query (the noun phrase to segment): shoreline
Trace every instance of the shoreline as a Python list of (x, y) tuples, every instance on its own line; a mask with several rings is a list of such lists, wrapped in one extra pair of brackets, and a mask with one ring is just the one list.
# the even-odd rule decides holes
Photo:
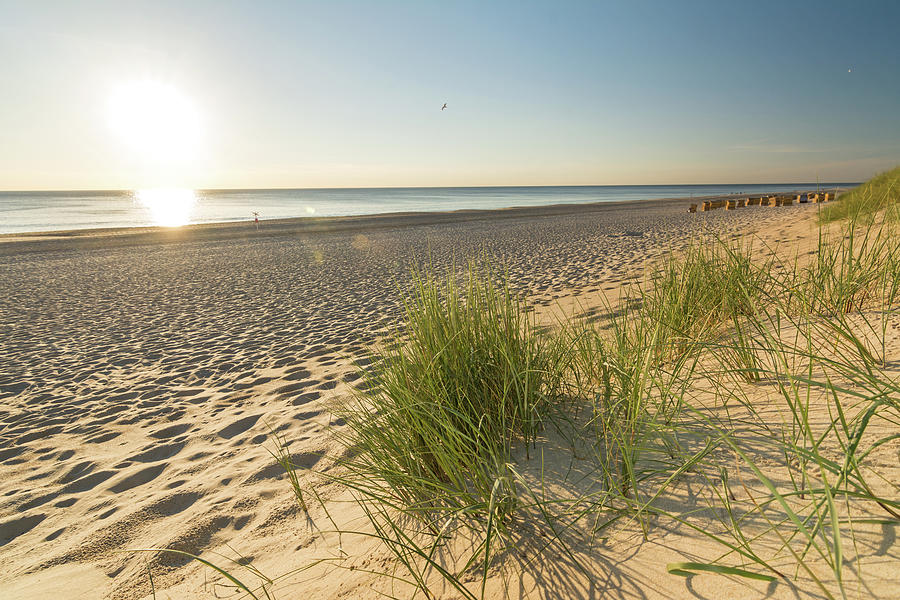
[(148, 226), (54, 230), (0, 234), (0, 256), (24, 253), (178, 243), (204, 242), (234, 239), (255, 239), (310, 234), (349, 233), (363, 231), (461, 223), (470, 221), (544, 217), (611, 212), (628, 212), (676, 207), (686, 210), (689, 205), (704, 201), (746, 196), (747, 194), (720, 194), (690, 198), (666, 197), (653, 199), (584, 203), (559, 203), (536, 206), (518, 206), (488, 209), (463, 209), (443, 211), (428, 211), (392, 212), (363, 215), (261, 219), (258, 231), (252, 220), (196, 223), (176, 227)]

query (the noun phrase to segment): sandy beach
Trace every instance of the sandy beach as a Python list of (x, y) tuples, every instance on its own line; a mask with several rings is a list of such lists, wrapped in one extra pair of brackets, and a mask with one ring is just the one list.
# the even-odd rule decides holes
[[(143, 548), (175, 548), (209, 557), (240, 554), (271, 577), (287, 574), (276, 589), (278, 598), (368, 598), (385, 589), (368, 570), (390, 561), (372, 541), (349, 541), (327, 533), (330, 518), (353, 522), (355, 510), (339, 487), (316, 483), (322, 499), (334, 502), (332, 516), (314, 507), (306, 517), (298, 511), (283, 470), (269, 453), (272, 431), (287, 438), (297, 466), (327, 474), (342, 452), (332, 437), (342, 424), (331, 411), (352, 393), (355, 360), (400, 319), (399, 295), (413, 267), (428, 265), (439, 273), (479, 257), (506, 271), (511, 285), (552, 325), (553, 315), (576, 315), (596, 307), (598, 296), (615, 297), (623, 282), (644, 276), (647, 266), (705, 232), (726, 237), (755, 234), (773, 246), (815, 242), (815, 204), (690, 214), (685, 199), (633, 203), (265, 222), (196, 226), (167, 230), (110, 230), (0, 236), (0, 556), (0, 596), (12, 598), (151, 598), (150, 568), (157, 598), (229, 597), (220, 575), (184, 557), (131, 552)], [(563, 583), (569, 597), (653, 598), (754, 597), (766, 593), (766, 584), (711, 578), (681, 579), (665, 574), (665, 563), (689, 553), (712, 560), (719, 551), (690, 532), (659, 529), (646, 540), (621, 538), (595, 554), (601, 567), (590, 584), (576, 577)], [(896, 545), (879, 546), (876, 526), (869, 564), (884, 571), (883, 591), (898, 583)], [(554, 574), (531, 575), (516, 594), (553, 597), (540, 581)], [(780, 584), (773, 597), (794, 597), (795, 590)], [(290, 572), (324, 559), (309, 571)]]
[(0, 600), (900, 600), (900, 156), (899, 2), (825, 3), (618, 2), (269, 2), (52, 1), (3, 3), (0, 53)]

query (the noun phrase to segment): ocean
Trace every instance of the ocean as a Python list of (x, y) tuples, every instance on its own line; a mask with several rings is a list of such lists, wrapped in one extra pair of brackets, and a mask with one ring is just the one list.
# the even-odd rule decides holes
[[(816, 183), (779, 184), (606, 186), (492, 187), (300, 189), (220, 190), (61, 191), (51, 192), (0, 192), (0, 233), (12, 233), (118, 227), (177, 226), (185, 224), (252, 220), (258, 215), (259, 220), (298, 217), (362, 215), (395, 212), (422, 212), (533, 206), (565, 203), (572, 204), (731, 194), (761, 194), (816, 189)], [(852, 187), (856, 183), (819, 183), (819, 188)]]

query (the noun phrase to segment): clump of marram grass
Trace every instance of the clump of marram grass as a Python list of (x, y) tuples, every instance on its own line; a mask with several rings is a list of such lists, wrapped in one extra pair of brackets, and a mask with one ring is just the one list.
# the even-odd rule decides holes
[[(584, 427), (583, 435), (594, 438), (596, 468), (607, 490), (629, 506), (637, 506), (646, 498), (642, 493), (643, 480), (683, 452), (672, 432), (673, 419), (678, 418), (684, 393), (696, 366), (697, 344), (692, 335), (707, 336), (706, 331), (694, 325), (675, 336), (676, 324), (683, 323), (683, 303), (658, 301), (664, 296), (672, 299), (673, 270), (653, 279), (645, 286), (634, 286), (630, 294), (657, 294), (650, 302), (639, 304), (626, 301), (618, 308), (607, 306), (606, 319), (593, 323), (573, 323), (563, 335), (571, 340), (573, 351), (569, 359), (571, 396), (582, 400), (588, 407), (590, 416)], [(673, 257), (666, 266), (674, 268), (679, 260)], [(709, 328), (710, 321), (705, 318), (703, 322)]]
[[(643, 480), (654, 476), (663, 465), (677, 471), (680, 461), (698, 459), (679, 443), (676, 430), (685, 394), (696, 371), (700, 354), (727, 333), (729, 323), (741, 334), (741, 319), (756, 312), (758, 303), (770, 290), (768, 271), (773, 259), (752, 260), (752, 246), (731, 245), (717, 238), (693, 243), (683, 252), (669, 256), (646, 283), (629, 289), (629, 295), (642, 298), (638, 304), (626, 302), (615, 311), (607, 305), (607, 322), (600, 327), (588, 324), (571, 330), (574, 351), (571, 367), (576, 387), (573, 395), (589, 399), (593, 417), (588, 424), (597, 434), (598, 463), (608, 489), (617, 491), (632, 504), (641, 504)], [(744, 377), (753, 377), (751, 364)]]
[(821, 212), (821, 221), (826, 223), (847, 218), (856, 219), (869, 216), (884, 210), (888, 217), (897, 218), (900, 214), (897, 207), (900, 200), (900, 166), (890, 171), (880, 174), (866, 182), (840, 195), (836, 202), (825, 205)]
[(347, 465), (360, 481), (376, 482), (378, 497), (426, 519), (447, 511), (465, 510), (466, 519), (486, 520), (489, 507), (499, 514), (510, 512), (516, 505), (515, 485), (509, 468), (514, 447), (533, 443), (556, 396), (560, 381), (558, 352), (552, 341), (541, 335), (525, 305), (504, 285), (497, 284), (471, 264), (462, 284), (451, 275), (442, 280), (417, 272), (412, 289), (404, 300), (405, 329), (375, 351), (371, 366), (361, 371), (363, 392), (341, 414), (347, 422), (346, 442), (355, 455)]
[(700, 340), (717, 335), (730, 320), (754, 313), (758, 303), (769, 291), (771, 278), (769, 272), (774, 259), (770, 256), (758, 261), (754, 255), (752, 245), (729, 244), (719, 239), (709, 239), (695, 242), (676, 256), (671, 256), (651, 274), (650, 282), (640, 289), (644, 305), (640, 316), (658, 324), (660, 329), (654, 341), (663, 357), (678, 353)]
[(831, 316), (855, 312), (883, 305), (891, 306), (897, 298), (897, 291), (900, 286), (900, 245), (897, 241), (897, 228), (894, 223), (885, 222), (875, 226), (862, 224), (855, 219), (850, 219), (842, 230), (836, 235), (820, 234), (814, 261), (800, 273), (802, 285), (795, 290), (804, 295), (802, 304), (815, 313)]
[[(708, 431), (718, 445), (731, 451), (736, 459), (729, 465), (711, 461), (697, 466), (713, 495), (706, 514), (720, 519), (719, 527), (699, 529), (687, 514), (665, 514), (722, 544), (727, 550), (719, 560), (731, 558), (761, 566), (777, 578), (795, 578), (800, 574), (826, 598), (846, 597), (851, 580), (861, 589), (868, 589), (863, 560), (847, 558), (867, 543), (863, 535), (873, 525), (900, 525), (900, 485), (885, 480), (885, 470), (869, 458), (897, 439), (896, 427), (900, 420), (900, 387), (890, 374), (876, 369), (857, 328), (840, 319), (809, 319), (809, 313), (791, 318), (797, 302), (789, 308), (783, 303), (771, 313), (752, 316), (749, 327), (755, 333), (755, 348), (769, 357), (764, 364), (757, 364), (756, 369), (776, 393), (760, 404), (757, 387), (745, 388), (724, 380), (711, 379), (717, 394), (744, 407), (741, 418), (721, 419), (706, 407), (686, 405), (686, 428)], [(839, 347), (826, 347), (822, 341), (837, 338), (842, 341)], [(774, 296), (784, 303), (784, 293)]]
[[(850, 578), (863, 583), (865, 574), (845, 555), (860, 544), (860, 528), (873, 524), (900, 524), (900, 485), (885, 486), (884, 475), (865, 459), (896, 439), (895, 424), (900, 423), (900, 388), (890, 374), (879, 371), (869, 348), (880, 343), (883, 362), (887, 321), (898, 309), (898, 249), (890, 222), (865, 225), (852, 218), (839, 236), (821, 236), (815, 257), (809, 264), (754, 257), (749, 247), (690, 247), (685, 253), (671, 257), (639, 291), (644, 300), (640, 308), (611, 310), (608, 324), (579, 331), (574, 339), (577, 395), (594, 398), (595, 416), (591, 421), (609, 490), (618, 500), (606, 497), (600, 511), (608, 524), (619, 515), (645, 523), (644, 514), (671, 519), (722, 545), (726, 551), (714, 561), (671, 563), (668, 572), (684, 576), (704, 572), (771, 581), (802, 575), (826, 597), (844, 596)], [(654, 500), (675, 489), (684, 476), (705, 485), (706, 508), (680, 512), (660, 507)], [(760, 385), (773, 386), (780, 401), (768, 399), (761, 408), (753, 397)], [(689, 395), (694, 386), (721, 400), (724, 415), (707, 398), (699, 403)], [(821, 425), (816, 403), (826, 403), (831, 422)], [(718, 528), (703, 524), (699, 517), (718, 519)], [(739, 418), (727, 404), (744, 406)], [(852, 311), (860, 318), (851, 323), (845, 316)]]
[[(755, 255), (751, 247), (715, 242), (672, 256), (645, 284), (627, 290), (643, 300), (611, 307), (603, 322), (570, 324), (555, 336), (573, 351), (565, 352), (537, 332), (518, 299), (471, 272), (465, 286), (419, 277), (407, 304), (406, 335), (383, 347), (365, 378), (370, 390), (347, 413), (356, 456), (350, 462), (350, 482), (377, 536), (407, 570), (405, 581), (431, 599), (434, 574), (468, 600), (477, 598), (462, 572), (480, 564), (483, 598), (490, 559), (513, 538), (497, 533), (525, 494), (511, 458), (513, 445), (533, 442), (562, 382), (568, 398), (567, 407), (588, 406), (588, 421), (571, 419), (582, 444), (595, 448), (594, 467), (604, 491), (581, 498), (529, 497), (531, 511), (546, 515), (551, 531), (568, 509), (566, 528), (576, 532), (579, 520), (588, 521), (587, 536), (618, 522), (638, 522), (646, 532), (654, 519), (669, 520), (721, 545), (722, 553), (706, 562), (684, 561), (666, 565), (672, 575), (716, 574), (770, 582), (793, 580), (829, 599), (848, 595), (851, 580), (866, 586), (863, 562), (849, 556), (865, 543), (860, 534), (866, 527), (900, 525), (900, 487), (867, 460), (895, 441), (900, 422), (900, 386), (871, 357), (872, 336), (884, 348), (887, 316), (897, 311), (900, 258), (889, 229), (857, 229), (853, 219), (839, 236), (822, 236), (812, 262), (782, 261), (776, 254)], [(468, 560), (446, 562), (439, 557), (453, 533), (453, 523), (465, 523), (479, 543)], [(844, 318), (850, 312), (864, 318), (869, 310), (881, 314), (882, 328), (861, 328)], [(676, 495), (686, 479), (695, 500), (680, 509), (659, 499)], [(756, 392), (766, 386), (774, 392), (759, 406)], [(823, 423), (816, 402), (827, 404), (828, 421)]]
[[(461, 574), (469, 565), (482, 564), (481, 589), (484, 594), (489, 558), (497, 552), (497, 531), (516, 503), (516, 488), (523, 486), (511, 463), (512, 445), (533, 440), (561, 380), (570, 406), (588, 407), (589, 419), (571, 419), (580, 447), (593, 446), (596, 477), (603, 479), (602, 493), (581, 498), (542, 497), (530, 507), (546, 515), (572, 507), (567, 527), (575, 532), (579, 518), (591, 522), (587, 536), (618, 522), (639, 522), (646, 532), (652, 517), (670, 520), (721, 546), (722, 554), (706, 562), (686, 561), (667, 565), (672, 575), (710, 573), (771, 582), (792, 579), (827, 598), (846, 596), (850, 580), (866, 586), (863, 562), (847, 557), (863, 545), (861, 532), (865, 527), (900, 524), (900, 487), (866, 459), (895, 441), (900, 419), (900, 386), (878, 367), (868, 348), (885, 342), (887, 317), (897, 311), (900, 255), (883, 220), (879, 229), (858, 228), (853, 218), (840, 236), (821, 236), (816, 255), (808, 264), (773, 253), (757, 256), (750, 247), (716, 241), (673, 256), (644, 284), (627, 290), (642, 300), (611, 307), (602, 323), (573, 323), (555, 335), (573, 351), (564, 353), (537, 332), (509, 292), (470, 275), (466, 287), (420, 278), (407, 304), (407, 338), (384, 348), (366, 378), (373, 389), (348, 412), (357, 456), (351, 463), (351, 479), (376, 534), (406, 568), (412, 585), (432, 598), (429, 575), (437, 574), (465, 598), (476, 599)], [(437, 557), (449, 539), (454, 520), (480, 530), (480, 543), (460, 572)], [(681, 509), (658, 499), (677, 494), (687, 479), (694, 501)], [(872, 310), (880, 315), (881, 328), (862, 328), (844, 318), (851, 312), (864, 319)], [(763, 388), (775, 391), (759, 406), (757, 392)], [(828, 421), (820, 421), (824, 401)]]
[[(470, 264), (461, 282), (451, 274), (444, 279), (416, 271), (411, 288), (404, 298), (404, 327), (373, 351), (367, 367), (360, 370), (359, 394), (339, 412), (347, 424), (341, 439), (350, 452), (336, 481), (352, 490), (372, 530), (366, 534), (381, 541), (407, 573), (388, 577), (433, 597), (428, 581), (434, 573), (466, 599), (477, 598), (463, 581), (462, 572), (481, 569), (482, 598), (489, 570), (496, 553), (509, 546), (516, 515), (545, 513), (536, 507), (535, 495), (516, 469), (514, 457), (535, 442), (559, 396), (563, 356), (558, 340), (543, 335), (523, 301), (512, 293), (506, 283), (496, 284), (490, 274)], [(466, 559), (447, 558), (446, 546), (458, 531), (469, 541), (471, 554)]]

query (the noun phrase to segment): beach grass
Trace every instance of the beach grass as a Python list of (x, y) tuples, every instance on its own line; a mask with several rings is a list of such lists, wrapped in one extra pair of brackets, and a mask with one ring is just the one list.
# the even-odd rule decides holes
[(512, 494), (507, 467), (515, 444), (527, 451), (543, 426), (544, 420), (558, 393), (560, 380), (559, 361), (554, 343), (540, 333), (521, 301), (504, 285), (498, 286), (471, 264), (461, 283), (452, 274), (441, 281), (420, 273), (414, 276), (412, 289), (405, 299), (405, 325), (392, 341), (378, 348), (371, 358), (371, 367), (360, 372), (364, 389), (369, 389), (340, 413), (347, 420), (348, 443), (356, 456), (349, 464), (354, 471), (385, 482), (402, 505), (430, 510), (488, 505), (492, 499), (501, 513), (516, 504), (513, 494), (498, 500), (498, 494)]
[[(858, 587), (866, 577), (860, 567), (849, 568), (844, 555), (857, 544), (857, 530), (871, 524), (900, 524), (895, 484), (885, 494), (879, 474), (864, 459), (896, 438), (889, 425), (900, 424), (897, 381), (877, 369), (884, 362), (885, 320), (898, 309), (898, 253), (892, 222), (864, 220), (852, 212), (838, 233), (821, 233), (811, 261), (786, 254), (784, 249), (755, 249), (749, 241), (703, 240), (666, 259), (643, 283), (624, 292), (629, 301), (606, 307), (607, 318), (598, 324), (571, 323), (556, 332), (561, 343), (503, 344), (495, 347), (534, 349), (507, 363), (518, 374), (537, 364), (558, 383), (558, 362), (564, 360), (566, 397), (591, 407), (577, 434), (589, 444), (603, 493), (594, 496), (594, 522), (612, 523), (625, 518), (648, 530), (652, 518), (672, 520), (719, 544), (724, 552), (708, 562), (685, 561), (668, 565), (673, 576), (711, 573), (773, 582), (802, 579), (827, 598), (848, 594), (848, 571)], [(466, 314), (420, 356), (415, 371), (398, 355), (382, 358), (379, 384), (403, 382), (403, 407), (427, 398), (429, 431), (457, 431), (458, 412), (435, 412), (431, 402), (448, 403), (446, 390), (473, 389), (473, 381), (496, 378), (487, 390), (514, 379), (506, 367), (497, 373), (473, 368), (462, 356), (486, 356), (478, 340), (504, 340), (513, 328), (503, 327), (504, 336), (478, 334), (487, 323), (526, 323), (524, 307), (502, 295), (505, 319), (477, 317), (459, 307), (443, 309), (449, 287), (438, 288), (426, 278), (420, 282), (407, 323), (410, 332), (433, 330), (435, 315)], [(451, 479), (429, 467), (434, 448), (414, 459), (416, 490), (439, 491), (444, 505), (495, 506), (498, 481), (513, 468), (497, 466), (514, 459), (508, 450), (513, 439), (534, 440), (544, 416), (499, 430), (509, 432), (475, 471), (488, 474), (475, 497), (472, 482), (456, 480), (452, 487), (442, 484)], [(673, 511), (656, 502), (688, 479), (707, 488), (705, 510)], [(391, 444), (368, 444), (366, 453), (394, 469), (395, 438), (414, 425), (407, 420), (390, 423), (379, 421), (377, 439), (387, 435)], [(440, 378), (423, 385), (409, 375), (440, 362)], [(497, 315), (470, 292), (461, 303), (489, 315)], [(517, 397), (512, 414), (542, 414)], [(403, 520), (383, 513), (396, 541)], [(426, 496), (403, 493), (402, 513)], [(561, 505), (584, 502), (584, 498), (552, 498), (557, 516)], [(379, 414), (407, 413), (394, 403), (378, 405)], [(444, 575), (461, 588), (466, 585), (448, 570)], [(759, 405), (760, 387), (767, 389), (765, 410)], [(432, 545), (415, 554), (420, 557), (435, 556)], [(481, 419), (497, 419), (480, 403)], [(470, 274), (469, 290), (485, 286)], [(383, 476), (387, 489), (404, 489)], [(407, 550), (415, 545), (408, 535), (402, 539)], [(471, 424), (478, 413), (472, 411), (463, 422)], [(364, 416), (354, 428), (366, 431)], [(528, 389), (504, 384), (503, 389)], [(707, 526), (712, 515), (718, 526)]]
[[(571, 569), (590, 578), (589, 564), (595, 538), (635, 525), (644, 536), (663, 523), (682, 528), (719, 549), (703, 560), (687, 556), (666, 566), (671, 576), (717, 575), (784, 586), (829, 599), (867, 594), (868, 564), (859, 557), (871, 527), (900, 527), (900, 482), (890, 476), (890, 451), (900, 437), (900, 382), (887, 357), (888, 323), (900, 313), (900, 253), (894, 209), (896, 170), (847, 193), (823, 221), (814, 249), (767, 248), (748, 240), (701, 239), (650, 269), (644, 281), (623, 288), (621, 299), (604, 304), (600, 320), (571, 319), (550, 331), (539, 327), (527, 305), (491, 269), (470, 264), (462, 276), (415, 272), (412, 287), (404, 293), (404, 324), (373, 350), (359, 373), (361, 384), (354, 400), (338, 411), (348, 426), (337, 435), (345, 450), (340, 470), (323, 477), (350, 490), (369, 527), (335, 531), (378, 539), (400, 566), (380, 574), (402, 588), (389, 596), (434, 598), (449, 587), (463, 599), (484, 598), (498, 567), (537, 537), (538, 555), (571, 558)], [(578, 487), (554, 485), (542, 467), (552, 431), (565, 431), (573, 460), (589, 466)], [(296, 470), (286, 466), (299, 504), (307, 509)]]
[(859, 186), (850, 190), (839, 196), (836, 202), (824, 206), (821, 215), (821, 220), (826, 223), (849, 218), (857, 219), (884, 211), (888, 217), (896, 219), (898, 215), (897, 204), (900, 199), (900, 166), (892, 170), (880, 174)]
[[(701, 431), (712, 437), (715, 447), (732, 451), (736, 460), (730, 466), (714, 459), (695, 462), (692, 467), (712, 491), (708, 514), (720, 516), (719, 535), (708, 528), (696, 529), (728, 549), (724, 555), (755, 563), (783, 580), (802, 572), (826, 598), (847, 595), (845, 553), (857, 544), (857, 529), (871, 523), (897, 525), (898, 486), (869, 465), (863, 466), (871, 453), (895, 440), (900, 416), (896, 376), (879, 368), (885, 365), (886, 322), (898, 312), (896, 226), (884, 213), (850, 214), (837, 233), (821, 233), (811, 262), (803, 266), (796, 257), (754, 272), (732, 270), (727, 260), (717, 260), (721, 272), (733, 271), (742, 310), (720, 310), (732, 323), (725, 337), (694, 335), (713, 367), (699, 378), (713, 385), (722, 407), (681, 397), (682, 421), (675, 426), (683, 438)], [(775, 402), (760, 403), (759, 385), (773, 386)], [(864, 575), (857, 566), (852, 571), (858, 589), (864, 589)], [(665, 513), (668, 518), (694, 526), (684, 514)], [(737, 402), (744, 410), (735, 418), (725, 405)], [(671, 482), (667, 469), (658, 472), (656, 479)], [(818, 565), (827, 565), (831, 575), (824, 577)], [(890, 187), (882, 187), (880, 193), (890, 195)]]

